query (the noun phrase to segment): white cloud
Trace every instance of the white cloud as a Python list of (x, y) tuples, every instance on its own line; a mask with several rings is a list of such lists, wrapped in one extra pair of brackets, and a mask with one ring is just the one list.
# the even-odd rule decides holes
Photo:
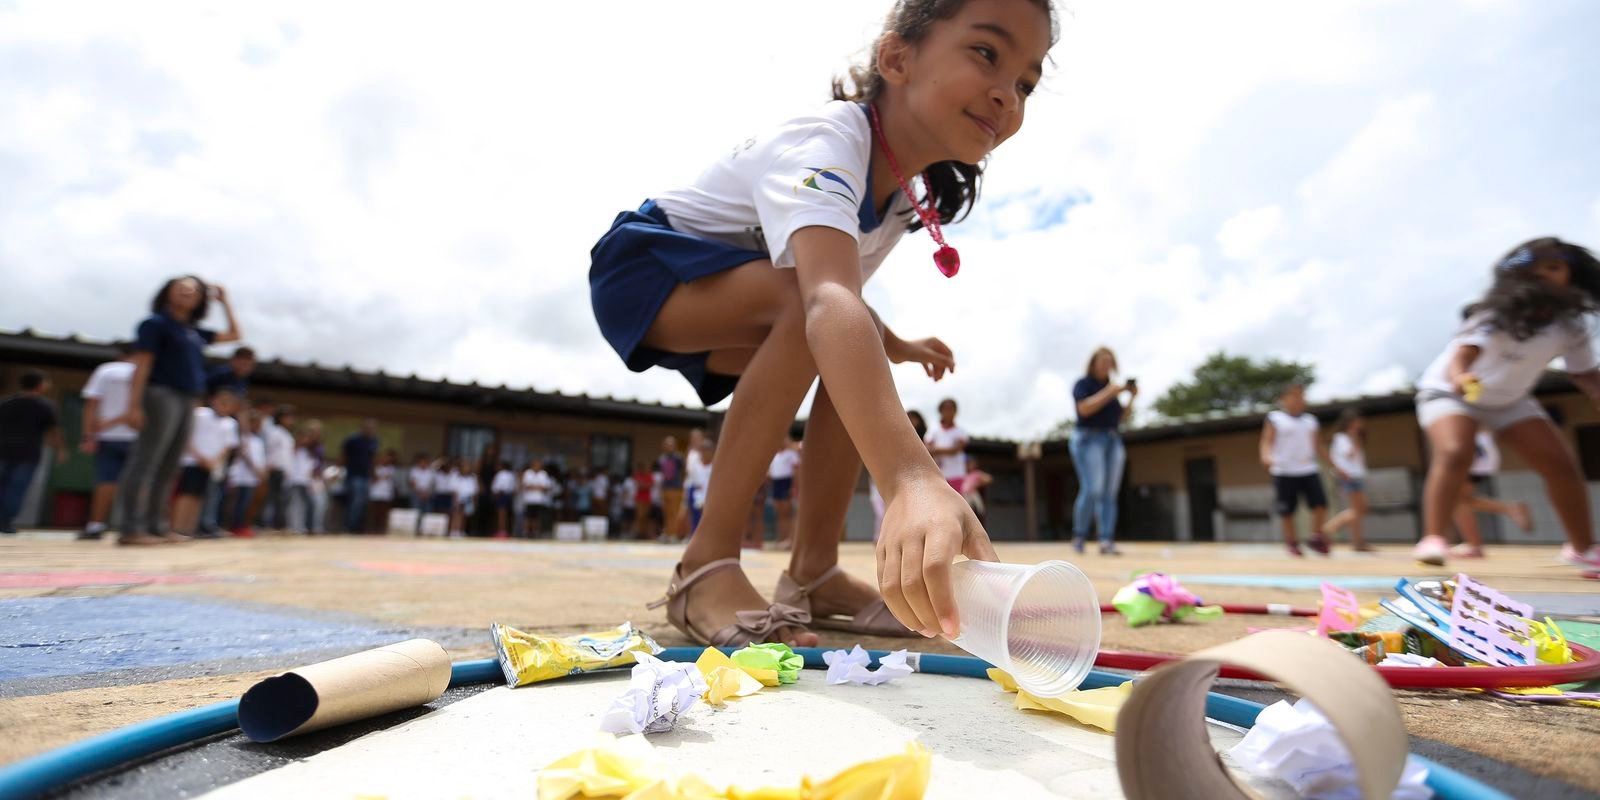
[(1218, 231), (1216, 239), (1225, 257), (1238, 261), (1248, 260), (1258, 255), (1270, 241), (1282, 235), (1284, 213), (1280, 206), (1273, 205), (1240, 212), (1226, 221)]
[[(871, 38), (889, 0), (778, 5), (706, 0), (689, 13), (673, 5), (600, 5), (465, 5), (445, 13), (367, 2), (215, 7), (198, 1), (148, 4), (23, 2), (0, 6), (0, 327), (126, 336), (155, 285), (172, 273), (196, 271), (230, 285), (253, 344), (267, 354), (409, 374), (692, 403), (690, 387), (672, 373), (628, 373), (597, 334), (586, 297), (587, 250), (618, 211), (694, 175), (726, 146), (825, 97), (827, 82)], [(954, 281), (936, 274), (926, 234), (910, 235), (866, 289), (869, 300), (901, 334), (941, 336), (957, 350), (959, 372), (937, 386), (907, 366), (895, 370), (905, 400), (928, 411), (945, 394), (961, 398), (965, 425), (984, 435), (1032, 436), (1071, 414), (1070, 391), (1094, 345), (1110, 344), (1150, 401), (1216, 349), (1314, 362), (1320, 397), (1379, 390), (1414, 376), (1444, 343), (1460, 305), (1482, 288), (1490, 259), (1527, 235), (1553, 232), (1595, 245), (1600, 238), (1600, 159), (1585, 132), (1600, 124), (1600, 93), (1584, 32), (1600, 24), (1600, 6), (1464, 5), (1443, 16), (1426, 0), (1308, 5), (1255, 0), (1222, 6), (1075, 2), (1024, 131), (991, 158), (980, 210), (948, 232), (966, 264)]]

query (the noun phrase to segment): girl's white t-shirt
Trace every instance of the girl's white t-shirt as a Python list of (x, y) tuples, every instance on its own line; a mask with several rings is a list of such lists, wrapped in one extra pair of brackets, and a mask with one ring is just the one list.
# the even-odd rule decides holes
[(391, 465), (385, 464), (374, 467), (372, 480), (369, 490), (369, 500), (379, 502), (392, 502), (394, 498), (394, 480), (395, 468)]
[(314, 455), (308, 448), (300, 447), (293, 452), (290, 469), (287, 471), (286, 478), (287, 483), (292, 486), (307, 486), (311, 484), (316, 465), (316, 460)]
[(1367, 473), (1367, 469), (1364, 450), (1357, 445), (1354, 438), (1344, 432), (1333, 434), (1329, 456), (1334, 465), (1352, 479), (1364, 478)]
[(937, 424), (928, 430), (924, 441), (934, 449), (944, 449), (959, 448), (958, 452), (936, 456), (942, 475), (948, 480), (958, 480), (964, 478), (967, 472), (967, 456), (964, 450), (969, 440), (967, 433), (957, 425), (946, 428), (941, 424)]
[(554, 484), (548, 473), (543, 470), (527, 469), (522, 476), (523, 500), (525, 505), (549, 505), (551, 501), (551, 491)]
[[(265, 444), (261, 436), (254, 434), (247, 434), (241, 437), (240, 447), (240, 457), (235, 459), (228, 472), (229, 484), (233, 486), (253, 487), (259, 484), (256, 469), (265, 469), (266, 451)], [(247, 457), (250, 463), (245, 463)]]
[(1293, 416), (1279, 408), (1268, 413), (1267, 421), (1274, 426), (1275, 436), (1271, 453), (1272, 461), (1271, 474), (1275, 476), (1296, 477), (1317, 474), (1318, 470), (1315, 441), (1320, 425), (1316, 417), (1308, 412)]
[(476, 475), (469, 473), (453, 475), (453, 489), (458, 500), (465, 501), (474, 498), (478, 492), (478, 483)]
[(855, 102), (833, 101), (811, 113), (791, 119), (769, 132), (745, 140), (715, 162), (688, 186), (659, 193), (654, 198), (675, 230), (769, 254), (774, 267), (795, 267), (796, 261), (789, 241), (794, 232), (811, 225), (844, 231), (858, 242), (863, 282), (869, 279), (904, 233), (911, 209), (901, 193), (894, 194), (884, 218), (878, 219), (872, 204), (869, 170), (873, 143), (865, 106)]
[(495, 494), (509, 494), (514, 492), (516, 488), (516, 475), (512, 471), (503, 469), (496, 472), (491, 483), (491, 492)]
[(198, 406), (192, 411), (193, 420), (191, 425), (190, 440), (180, 459), (180, 466), (198, 466), (199, 460), (189, 451), (194, 451), (209, 461), (218, 462), (226, 451), (238, 445), (236, 426), (227, 424), (234, 421), (229, 418), (219, 417), (209, 406)]
[(409, 471), (408, 478), (412, 493), (415, 497), (425, 499), (433, 492), (435, 477), (435, 472), (430, 466), (413, 466)]
[(434, 474), (432, 492), (435, 494), (454, 494), (457, 474), (454, 470), (449, 468), (437, 470)]
[(709, 486), (709, 478), (712, 467), (704, 462), (698, 451), (691, 451), (688, 458), (686, 468), (686, 488), (696, 488), (702, 490)]
[(785, 447), (776, 453), (769, 465), (768, 477), (774, 480), (793, 479), (802, 457), (799, 452), (789, 447)]
[(1424, 372), (1418, 383), (1419, 389), (1454, 394), (1455, 388), (1447, 377), (1448, 367), (1459, 347), (1466, 345), (1480, 347), (1481, 353), (1468, 369), (1482, 384), (1482, 393), (1475, 405), (1492, 408), (1501, 408), (1512, 405), (1528, 396), (1551, 361), (1558, 356), (1564, 357), (1566, 372), (1575, 374), (1593, 371), (1600, 367), (1587, 325), (1580, 319), (1549, 325), (1527, 340), (1519, 341), (1496, 328), (1487, 312), (1480, 312), (1467, 319), (1444, 350)]

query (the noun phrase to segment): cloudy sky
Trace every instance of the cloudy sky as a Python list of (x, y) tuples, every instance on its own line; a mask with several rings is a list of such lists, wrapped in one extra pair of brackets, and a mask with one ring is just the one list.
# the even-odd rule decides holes
[[(252, 344), (269, 357), (692, 404), (694, 395), (675, 373), (630, 374), (599, 337), (586, 295), (587, 251), (617, 211), (690, 177), (729, 145), (826, 99), (827, 83), (872, 38), (886, 1), (450, 4), (5, 2), (0, 3), (0, 329), (124, 337), (163, 278), (192, 271), (229, 286)], [(1600, 5), (1589, 0), (1411, 1), (1315, 3), (1082, 0), (1067, 5), (1053, 63), (1021, 133), (992, 157), (981, 210), (948, 232), (966, 266), (954, 281), (936, 274), (925, 234), (907, 238), (867, 288), (867, 298), (902, 335), (939, 335), (956, 349), (959, 372), (936, 387), (910, 367), (895, 373), (908, 404), (929, 410), (945, 393), (961, 398), (966, 427), (982, 434), (1027, 437), (1070, 415), (1070, 390), (1093, 346), (1109, 343), (1151, 398), (1215, 350), (1309, 360), (1318, 366), (1317, 398), (1391, 390), (1409, 383), (1445, 342), (1459, 307), (1483, 287), (1489, 263), (1519, 240), (1549, 233), (1600, 246)]]

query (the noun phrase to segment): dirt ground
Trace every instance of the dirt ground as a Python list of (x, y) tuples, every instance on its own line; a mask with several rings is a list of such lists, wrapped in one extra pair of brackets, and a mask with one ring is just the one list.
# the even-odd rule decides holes
[[(359, 616), (380, 623), (484, 630), (482, 642), (450, 648), (454, 659), (489, 657), (488, 627), (492, 620), (536, 631), (559, 633), (605, 628), (629, 618), (665, 645), (692, 644), (667, 623), (663, 611), (646, 611), (645, 603), (660, 596), (679, 550), (672, 546), (641, 543), (582, 545), (544, 542), (446, 541), (388, 537), (260, 538), (134, 549), (27, 535), (0, 540), (0, 573), (113, 570), (209, 577), (211, 582), (72, 588), (0, 588), (0, 598), (125, 593), (182, 597), (192, 595)], [(1468, 692), (1396, 692), (1410, 732), (1600, 792), (1600, 760), (1593, 757), (1593, 743), (1600, 740), (1600, 709), (1515, 704)], [(269, 670), (0, 698), (0, 764), (133, 722), (236, 696)], [(1071, 559), (1091, 577), (1104, 602), (1137, 570), (1158, 569), (1184, 576), (1423, 576), (1404, 548), (1388, 548), (1373, 557), (1340, 552), (1331, 559), (1288, 560), (1266, 546), (1129, 544), (1121, 558), (1073, 555), (1063, 543), (1002, 544), (998, 547), (1003, 560), (1030, 563), (1055, 557)], [(1249, 628), (1296, 627), (1304, 622), (1276, 616), (1229, 616), (1217, 621), (1130, 629), (1116, 615), (1105, 616), (1102, 648), (1182, 654), (1243, 636)], [(1554, 564), (1554, 547), (1504, 547), (1470, 569), (1474, 577), (1510, 592), (1595, 593), (1600, 586)], [(1317, 604), (1317, 590), (1194, 584), (1189, 587), (1208, 602)], [(928, 652), (960, 652), (941, 640), (875, 640), (821, 631), (824, 646), (910, 647)], [(778, 552), (748, 552), (745, 563), (758, 587), (773, 587), (787, 559)], [(841, 560), (860, 576), (872, 575), (872, 549), (850, 543)], [(1384, 594), (1373, 590), (1357, 592), (1364, 602)]]

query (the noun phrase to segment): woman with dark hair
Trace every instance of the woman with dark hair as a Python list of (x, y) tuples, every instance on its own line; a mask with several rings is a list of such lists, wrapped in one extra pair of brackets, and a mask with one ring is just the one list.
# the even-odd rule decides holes
[(1373, 552), (1377, 549), (1365, 542), (1362, 521), (1369, 510), (1365, 489), (1367, 470), (1365, 450), (1365, 420), (1356, 408), (1346, 408), (1335, 423), (1330, 450), (1330, 460), (1336, 472), (1338, 485), (1347, 507), (1327, 521), (1322, 532), (1330, 542), (1341, 528), (1348, 526), (1351, 534), (1352, 549), (1357, 552)]
[(1540, 475), (1567, 537), (1560, 559), (1583, 570), (1600, 571), (1600, 547), (1594, 543), (1586, 482), (1569, 445), (1531, 391), (1553, 358), (1561, 355), (1571, 382), (1600, 406), (1600, 359), (1593, 348), (1590, 317), (1600, 310), (1600, 263), (1587, 249), (1549, 236), (1520, 244), (1495, 265), (1491, 286), (1483, 298), (1466, 309), (1466, 321), (1418, 382), (1417, 414), (1432, 453), (1424, 493), (1423, 534), (1414, 551), (1415, 558), (1426, 564), (1442, 566), (1449, 554), (1446, 534), (1474, 460), (1476, 433), (1485, 429), (1510, 446)]
[[(139, 431), (120, 480), (121, 545), (146, 545), (187, 539), (179, 534), (161, 529), (162, 512), (179, 459), (188, 441), (193, 409), (204, 392), (206, 379), (203, 349), (210, 344), (237, 341), (242, 337), (226, 293), (221, 286), (209, 286), (193, 275), (167, 280), (151, 302), (151, 314), (137, 326), (131, 359), (135, 369), (130, 384), (126, 423)], [(228, 328), (220, 333), (197, 326), (205, 319), (211, 298), (222, 304)]]
[[(1121, 555), (1114, 543), (1118, 509), (1118, 494), (1125, 464), (1125, 448), (1118, 428), (1132, 412), (1132, 401), (1138, 392), (1136, 382), (1117, 383), (1112, 380), (1118, 369), (1116, 358), (1111, 349), (1101, 346), (1094, 351), (1088, 363), (1085, 376), (1076, 383), (1073, 392), (1078, 420), (1070, 440), (1070, 451), (1079, 479), (1079, 491), (1074, 507), (1074, 548), (1079, 553), (1083, 552), (1092, 522), (1098, 525), (1101, 555)], [(1125, 390), (1129, 395), (1129, 402), (1125, 407), (1119, 398)]]

